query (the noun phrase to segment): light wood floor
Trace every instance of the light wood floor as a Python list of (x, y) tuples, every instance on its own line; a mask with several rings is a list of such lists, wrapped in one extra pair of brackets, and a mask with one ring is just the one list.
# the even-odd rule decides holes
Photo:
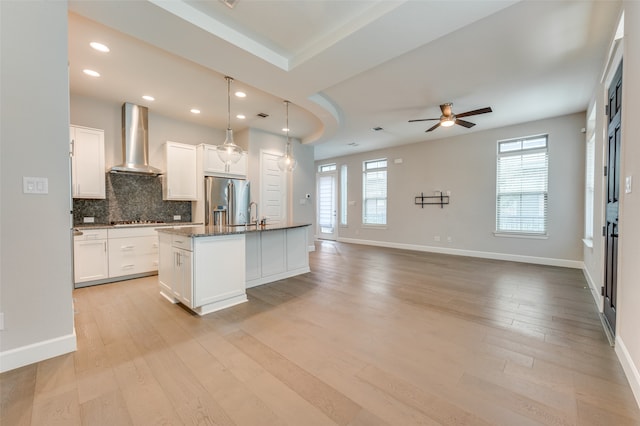
[(248, 303), (200, 318), (160, 297), (154, 277), (75, 290), (77, 352), (2, 374), (1, 425), (178, 425), (182, 424), (293, 425), (540, 425), (640, 425), (640, 413), (613, 349), (609, 346), (581, 271), (577, 270), (324, 242), (311, 255), (312, 270), (309, 274), (248, 290)]

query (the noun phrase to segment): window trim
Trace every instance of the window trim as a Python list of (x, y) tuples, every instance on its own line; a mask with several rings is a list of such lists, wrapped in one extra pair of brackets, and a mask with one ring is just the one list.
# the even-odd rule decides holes
[[(548, 186), (549, 176), (549, 138), (548, 134), (539, 134), (522, 137), (500, 140), (497, 141), (496, 171), (495, 228), (493, 234), (497, 237), (534, 239), (547, 239), (549, 235), (548, 221), (549, 219), (549, 190)], [(499, 190), (500, 178), (498, 169), (501, 158), (537, 154), (545, 152), (546, 162), (546, 188), (544, 192), (544, 204), (543, 231), (539, 232), (528, 232), (522, 229), (514, 230), (502, 230), (498, 229), (499, 219), (499, 205), (500, 195)], [(545, 142), (544, 147), (522, 148), (522, 142), (544, 138)], [(521, 147), (518, 149), (501, 152), (501, 145), (514, 142), (521, 142)]]
[[(361, 224), (362, 228), (370, 228), (383, 229), (388, 226), (388, 158), (376, 158), (378, 159), (364, 160), (362, 164), (363, 171), (362, 172), (362, 201)], [(384, 223), (375, 223), (365, 222), (367, 196), (365, 181), (367, 174), (380, 172), (378, 171), (385, 171), (385, 190), (384, 199), (385, 203), (384, 212)], [(366, 165), (379, 162), (384, 162), (384, 167), (376, 167), (368, 168)]]

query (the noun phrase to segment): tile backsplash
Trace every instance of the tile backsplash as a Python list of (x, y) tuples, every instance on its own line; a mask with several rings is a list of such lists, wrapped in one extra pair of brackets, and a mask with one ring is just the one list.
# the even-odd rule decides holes
[(191, 222), (191, 201), (163, 201), (162, 196), (162, 177), (128, 174), (120, 174), (106, 173), (106, 199), (97, 200), (89, 199), (73, 199), (73, 217), (74, 225), (82, 225), (84, 217), (94, 217), (95, 224), (107, 224), (111, 222), (141, 220), (158, 220), (172, 223), (174, 215), (180, 215), (183, 222)]

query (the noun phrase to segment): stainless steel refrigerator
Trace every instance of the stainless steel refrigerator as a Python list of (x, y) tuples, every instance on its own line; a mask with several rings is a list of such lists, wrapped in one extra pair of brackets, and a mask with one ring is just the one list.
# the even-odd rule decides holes
[(250, 219), (250, 182), (246, 180), (207, 176), (205, 179), (205, 225), (240, 226), (249, 223)]

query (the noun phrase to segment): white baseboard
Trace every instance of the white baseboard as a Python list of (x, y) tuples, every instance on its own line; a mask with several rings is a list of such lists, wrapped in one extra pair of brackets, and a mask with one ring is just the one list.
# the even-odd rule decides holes
[(600, 290), (595, 283), (589, 272), (587, 268), (583, 265), (582, 271), (588, 284), (597, 307), (599, 312), (603, 312), (603, 296), (601, 296)]
[(546, 258), (530, 256), (478, 251), (429, 246), (410, 244), (346, 238), (338, 238), (339, 242), (376, 246), (409, 250), (473, 257), (500, 260), (555, 266), (565, 267), (577, 269), (583, 269), (584, 265), (582, 261), (563, 259)]
[(61, 355), (76, 351), (77, 347), (75, 329), (72, 334), (67, 335), (25, 346), (2, 352), (0, 352), (0, 373), (11, 370), (31, 364)]
[(640, 408), (640, 373), (620, 336), (616, 336), (615, 343), (615, 351), (622, 366), (638, 405)]

